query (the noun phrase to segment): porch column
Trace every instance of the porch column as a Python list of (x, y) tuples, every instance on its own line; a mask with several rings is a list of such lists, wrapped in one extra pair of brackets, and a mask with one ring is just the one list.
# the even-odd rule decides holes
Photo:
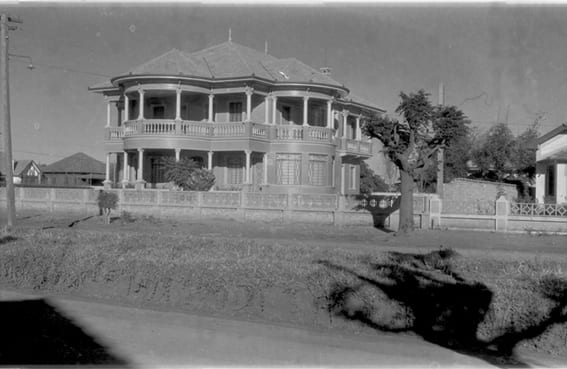
[(213, 169), (213, 151), (209, 151), (208, 154), (207, 168), (209, 171)]
[(555, 174), (556, 187), (555, 191), (556, 195), (556, 204), (567, 203), (567, 164), (561, 163), (557, 163), (556, 166)]
[(181, 120), (181, 90), (179, 87), (176, 91), (176, 111), (175, 120)]
[(178, 162), (179, 162), (180, 158), (180, 155), (181, 149), (174, 149), (175, 151), (175, 161)]
[(129, 99), (127, 95), (125, 93), (124, 96), (124, 118), (123, 123), (129, 120)]
[(304, 96), (303, 99), (303, 126), (308, 126), (308, 106), (309, 96)]
[(355, 138), (356, 140), (361, 141), (362, 137), (361, 132), (361, 127), (360, 125), (361, 117), (360, 115), (356, 117), (356, 123)]
[(252, 101), (253, 89), (251, 88), (246, 88), (245, 92), (246, 94), (246, 121), (250, 122), (251, 120), (251, 113)]
[(343, 138), (347, 138), (347, 120), (349, 112), (347, 110), (343, 110), (343, 129), (342, 136)]
[(140, 99), (139, 106), (139, 113), (138, 120), (143, 120), (144, 118), (144, 91), (143, 89), (139, 89), (139, 101)]
[(332, 129), (333, 127), (332, 123), (333, 119), (332, 112), (332, 100), (328, 100), (327, 103), (327, 128)]
[(143, 157), (144, 149), (139, 148), (138, 151), (138, 169), (137, 182), (143, 182)]
[(110, 127), (111, 125), (111, 105), (113, 102), (114, 101), (107, 100), (107, 120), (106, 127)]
[(245, 172), (245, 183), (248, 184), (250, 183), (250, 173), (251, 155), (252, 151), (250, 150), (245, 150), (246, 161)]
[(546, 195), (546, 179), (547, 165), (543, 162), (536, 162), (536, 174), (535, 178), (536, 192), (536, 202), (542, 204), (544, 203), (544, 199)]
[(125, 150), (123, 153), (124, 160), (123, 158), (123, 180), (122, 182), (124, 188), (129, 181), (129, 172), (130, 170), (128, 160), (128, 154)]
[(277, 112), (277, 98), (278, 97), (274, 96), (272, 98), (272, 107), (273, 105), (272, 114), (272, 124), (276, 124)]
[(263, 182), (266, 186), (268, 183), (268, 154), (266, 153), (264, 153), (263, 158)]
[(110, 165), (111, 153), (107, 153), (106, 156), (105, 178), (105, 179), (103, 183), (104, 184), (104, 188), (110, 188), (111, 183), (110, 178)]
[(214, 96), (213, 94), (209, 94), (208, 97), (208, 120), (209, 122), (213, 122), (213, 112)]
[(265, 115), (264, 120), (265, 124), (268, 124), (269, 122), (269, 100), (270, 98), (267, 94), (264, 99)]

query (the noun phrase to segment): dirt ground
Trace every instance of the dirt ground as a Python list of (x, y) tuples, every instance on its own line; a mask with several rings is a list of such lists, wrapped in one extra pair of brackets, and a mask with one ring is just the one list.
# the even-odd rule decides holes
[[(210, 238), (214, 240), (253, 240), (264, 244), (284, 246), (291, 245), (311, 246), (324, 250), (347, 249), (361, 255), (371, 252), (395, 251), (424, 253), (449, 247), (462, 255), (481, 256), (496, 260), (509, 260), (538, 257), (566, 260), (567, 236), (514, 234), (466, 231), (417, 231), (404, 237), (367, 226), (348, 226), (342, 227), (306, 224), (272, 224), (265, 222), (241, 222), (218, 219), (198, 219), (191, 221), (164, 220), (151, 217), (113, 218), (111, 224), (105, 224), (102, 217), (60, 213), (48, 213), (37, 211), (19, 212), (15, 228), (68, 230), (107, 235), (118, 234), (165, 235), (180, 239), (186, 236)], [(209, 272), (204, 264), (198, 268), (199, 272), (188, 280), (170, 286), (164, 270), (151, 270), (152, 278), (139, 280), (137, 273), (113, 280), (111, 275), (100, 270), (90, 270), (96, 278), (70, 290), (66, 289), (62, 279), (55, 285), (27, 286), (35, 290), (49, 288), (44, 292), (64, 295), (81, 296), (88, 299), (153, 309), (208, 314), (212, 311), (230, 319), (255, 320), (341, 331), (350, 329), (356, 332), (372, 332), (370, 328), (355, 328), (346, 321), (334, 320), (330, 323), (328, 312), (314, 309), (310, 301), (314, 299), (302, 285), (294, 290), (293, 277), (281, 285), (261, 286), (251, 294), (247, 286), (234, 285), (234, 275), (221, 279), (228, 284), (217, 291), (214, 287), (210, 291), (196, 286), (208, 286), (219, 278), (219, 269)], [(553, 347), (553, 352), (564, 354), (563, 349)], [(250, 284), (256, 283), (255, 277), (246, 276), (253, 279)]]

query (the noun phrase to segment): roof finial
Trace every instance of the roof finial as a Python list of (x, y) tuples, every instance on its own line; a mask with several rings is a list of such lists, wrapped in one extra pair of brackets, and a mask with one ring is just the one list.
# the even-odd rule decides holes
[(229, 37), (228, 41), (231, 42), (232, 40), (232, 32), (230, 27), (229, 30)]
[(265, 44), (265, 53), (267, 56), (268, 52), (268, 42), (266, 39)]

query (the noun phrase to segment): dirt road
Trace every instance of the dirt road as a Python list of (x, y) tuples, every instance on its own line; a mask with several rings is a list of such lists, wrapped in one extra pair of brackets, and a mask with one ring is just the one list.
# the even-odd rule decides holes
[[(137, 309), (76, 300), (56, 298), (44, 298), (7, 291), (0, 291), (0, 306), (15, 301), (37, 305), (38, 301), (52, 309), (54, 315), (65, 318), (82, 331), (85, 337), (74, 340), (83, 342), (87, 336), (96, 343), (100, 359), (103, 355), (105, 360), (93, 362), (128, 367), (153, 367), (252, 366), (265, 367), (269, 366), (378, 367), (408, 366), (431, 367), (486, 367), (490, 365), (479, 359), (466, 356), (424, 342), (414, 337), (389, 335), (373, 336), (357, 336), (339, 335), (287, 327), (229, 320), (177, 313)], [(42, 335), (56, 334), (62, 336), (66, 332), (50, 332), (42, 328)], [(3, 334), (14, 336), (24, 332), (10, 332), (3, 328)], [(28, 361), (36, 353), (27, 346)], [(62, 364), (52, 357), (48, 363), (53, 365)], [(73, 349), (73, 342), (67, 342), (66, 349)], [(34, 337), (27, 337), (30, 342)]]

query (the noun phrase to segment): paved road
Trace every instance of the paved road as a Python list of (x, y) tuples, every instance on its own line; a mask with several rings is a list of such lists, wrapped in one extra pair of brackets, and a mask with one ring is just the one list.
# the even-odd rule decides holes
[[(137, 309), (69, 299), (53, 298), (40, 299), (36, 297), (7, 291), (0, 291), (0, 307), (14, 301), (19, 301), (18, 309), (30, 305), (37, 306), (38, 301), (69, 321), (97, 344), (100, 352), (104, 351), (107, 363), (118, 365), (124, 363), (131, 367), (154, 368), (181, 366), (185, 367), (220, 366), (303, 367), (307, 366), (330, 367), (390, 367), (394, 366), (445, 367), (489, 367), (488, 363), (479, 359), (465, 356), (425, 342), (417, 338), (391, 335), (377, 336), (351, 336), (311, 331), (293, 328), (167, 312)], [(85, 338), (77, 338), (76, 333), (73, 339), (77, 342), (84, 342)], [(50, 335), (43, 328), (41, 335)], [(3, 327), (3, 335), (8, 334)], [(66, 347), (73, 344), (68, 342)]]

